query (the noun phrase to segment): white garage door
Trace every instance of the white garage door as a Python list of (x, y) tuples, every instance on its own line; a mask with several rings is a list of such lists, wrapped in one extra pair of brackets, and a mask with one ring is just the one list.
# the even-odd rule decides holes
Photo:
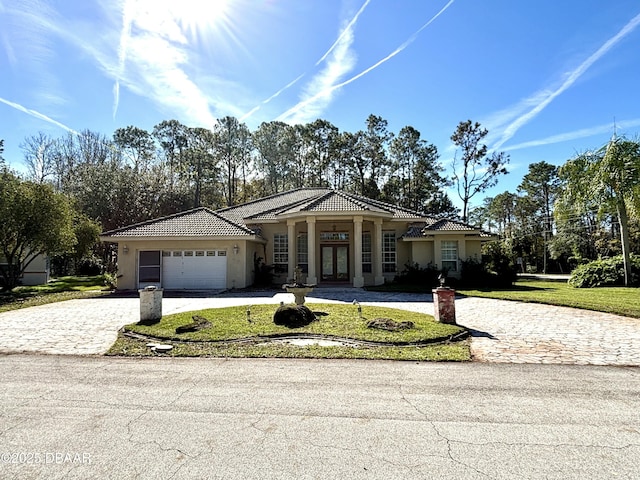
[(226, 250), (172, 250), (162, 252), (162, 286), (166, 289), (215, 289), (226, 288), (227, 263)]

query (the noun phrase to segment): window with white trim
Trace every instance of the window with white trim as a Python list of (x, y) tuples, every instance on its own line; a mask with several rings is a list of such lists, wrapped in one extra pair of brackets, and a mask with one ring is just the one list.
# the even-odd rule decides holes
[(273, 243), (273, 261), (275, 268), (276, 272), (286, 272), (288, 269), (288, 234), (274, 234)]
[(382, 239), (382, 263), (383, 273), (395, 273), (397, 269), (396, 266), (396, 240), (395, 231), (384, 231)]
[(372, 236), (370, 232), (363, 232), (362, 237), (362, 273), (372, 273)]
[(450, 272), (454, 272), (458, 270), (458, 241), (444, 240), (441, 243), (441, 248), (442, 268)]

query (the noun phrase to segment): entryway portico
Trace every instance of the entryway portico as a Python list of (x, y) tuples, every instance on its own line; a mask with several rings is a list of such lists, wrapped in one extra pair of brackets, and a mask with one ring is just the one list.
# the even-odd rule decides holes
[(296, 267), (300, 266), (306, 275), (306, 283), (316, 284), (321, 283), (348, 283), (355, 287), (361, 287), (367, 284), (384, 284), (382, 257), (383, 234), (382, 232), (383, 218), (367, 217), (360, 215), (319, 216), (307, 215), (302, 217), (287, 219), (288, 256), (287, 273), (288, 278), (293, 278)]

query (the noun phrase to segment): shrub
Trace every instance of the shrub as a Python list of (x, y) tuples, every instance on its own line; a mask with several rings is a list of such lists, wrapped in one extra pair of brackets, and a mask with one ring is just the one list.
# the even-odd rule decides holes
[(409, 264), (408, 263), (404, 265), (405, 269), (394, 277), (394, 283), (406, 285), (410, 284), (417, 285), (424, 285), (432, 287), (435, 287), (439, 285), (438, 277), (442, 272), (430, 263), (426, 267), (421, 268), (418, 263)]
[[(573, 271), (568, 283), (572, 286), (578, 288), (588, 288), (606, 286), (620, 286), (624, 285), (624, 264), (622, 255), (607, 259), (597, 260), (579, 266)], [(640, 255), (635, 255), (631, 254), (631, 276), (630, 283), (633, 285), (638, 285), (640, 277)]]
[(268, 287), (273, 285), (274, 272), (273, 274), (274, 266), (272, 265), (266, 265), (262, 257), (258, 257), (254, 252), (254, 280), (253, 287)]

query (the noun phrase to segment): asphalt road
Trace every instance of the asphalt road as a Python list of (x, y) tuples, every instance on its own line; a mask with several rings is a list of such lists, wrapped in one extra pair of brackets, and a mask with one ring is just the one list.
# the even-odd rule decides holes
[(0, 479), (138, 478), (143, 479), (422, 479), (433, 478), (478, 479), (601, 479), (640, 478), (640, 369), (631, 367), (500, 364), (447, 364), (364, 361), (145, 358), (147, 359), (26, 355), (0, 355)]

